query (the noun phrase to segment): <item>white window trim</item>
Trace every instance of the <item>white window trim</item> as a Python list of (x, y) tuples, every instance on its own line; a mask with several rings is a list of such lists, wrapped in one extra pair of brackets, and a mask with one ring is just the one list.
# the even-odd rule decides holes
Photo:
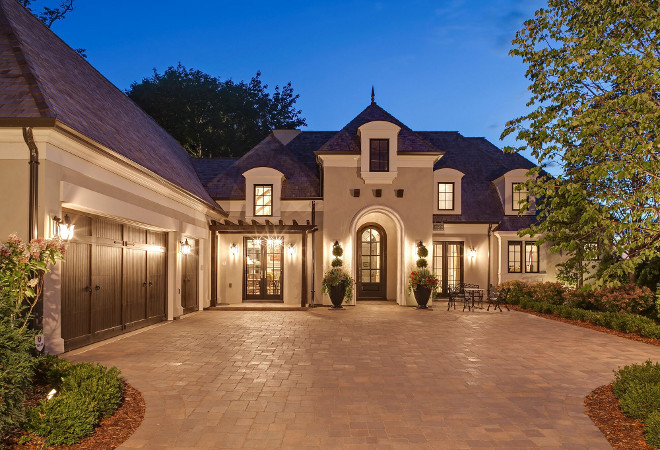
[[(249, 170), (243, 173), (245, 180), (245, 191), (246, 195), (245, 202), (245, 216), (246, 220), (262, 220), (266, 219), (271, 220), (279, 220), (281, 217), (281, 200), (282, 182), (285, 178), (283, 174), (278, 170), (266, 167), (258, 167)], [(272, 200), (272, 215), (266, 216), (254, 216), (255, 185), (273, 185)]]
[[(449, 168), (436, 169), (433, 174), (434, 192), (434, 197), (433, 214), (457, 215), (462, 213), (462, 179), (465, 174), (457, 170)], [(439, 204), (438, 183), (454, 183), (454, 200), (453, 209), (447, 210), (441, 210), (438, 208)]]
[[(366, 184), (392, 184), (394, 180), (397, 176), (398, 166), (397, 156), (398, 152), (398, 135), (401, 128), (393, 123), (382, 121), (373, 121), (362, 125), (358, 129), (358, 133), (361, 143), (361, 156), (360, 161), (361, 177)], [(370, 139), (385, 139), (389, 140), (389, 172), (373, 172), (369, 171)]]

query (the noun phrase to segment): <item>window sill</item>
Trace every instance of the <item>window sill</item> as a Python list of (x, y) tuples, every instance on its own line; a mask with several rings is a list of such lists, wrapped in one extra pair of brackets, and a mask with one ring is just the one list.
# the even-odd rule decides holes
[(266, 220), (275, 223), (279, 221), (281, 217), (280, 215), (274, 216), (247, 216), (246, 214), (245, 219), (246, 221), (250, 221), (254, 220), (258, 222), (263, 222), (264, 224)]
[(397, 171), (383, 172), (369, 172), (361, 171), (361, 178), (364, 180), (365, 184), (392, 184), (397, 175)]

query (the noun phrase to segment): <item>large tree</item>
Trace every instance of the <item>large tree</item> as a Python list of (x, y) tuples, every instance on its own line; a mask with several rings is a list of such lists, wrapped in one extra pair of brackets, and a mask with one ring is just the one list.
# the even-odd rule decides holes
[(554, 242), (554, 250), (564, 250), (570, 258), (568, 264), (577, 267), (585, 255), (584, 248), (595, 249), (603, 241), (613, 256), (613, 263), (602, 274), (603, 280), (617, 280), (623, 275), (633, 274), (636, 266), (658, 254), (660, 243), (660, 0), (548, 0), (548, 6), (537, 11), (516, 35), (511, 54), (520, 57), (528, 67), (526, 75), (530, 82), (531, 99), (527, 105), (533, 108), (528, 114), (508, 122), (502, 137), (513, 134), (524, 144), (513, 150), (530, 149), (542, 165), (554, 160), (562, 163), (563, 173), (555, 177), (544, 176), (540, 168), (535, 170), (537, 178), (527, 184), (535, 198), (543, 222), (530, 233), (546, 233), (545, 239)]
[(268, 86), (262, 83), (260, 71), (248, 82), (234, 82), (230, 79), (223, 81), (198, 70), (187, 69), (180, 64), (176, 67), (170, 67), (161, 75), (154, 68), (154, 75), (130, 86), (127, 95), (174, 137), (178, 140), (192, 157), (238, 157), (246, 153), (272, 130), (279, 128), (295, 128), (306, 125), (306, 121), (295, 107), (299, 95), (294, 95), (290, 82), (282, 87), (276, 86), (272, 94), (267, 91)]
[(40, 11), (35, 11), (32, 6), (33, 0), (18, 0), (18, 2), (26, 8), (49, 28), (57, 21), (64, 19), (66, 15), (74, 9), (74, 0), (61, 0), (57, 7), (53, 7), (43, 6)]

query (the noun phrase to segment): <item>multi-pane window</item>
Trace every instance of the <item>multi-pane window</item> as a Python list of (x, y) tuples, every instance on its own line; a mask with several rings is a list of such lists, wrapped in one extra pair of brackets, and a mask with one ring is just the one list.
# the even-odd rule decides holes
[(433, 271), (440, 283), (440, 288), (442, 295), (448, 295), (448, 287), (456, 285), (463, 282), (463, 256), (464, 242), (434, 242), (433, 249)]
[(438, 210), (454, 210), (454, 182), (451, 183), (438, 183)]
[(389, 139), (370, 139), (369, 166), (371, 172), (389, 172)]
[(526, 272), (531, 273), (539, 273), (539, 254), (538, 247), (535, 242), (525, 242), (525, 268)]
[(273, 194), (273, 185), (254, 185), (254, 216), (272, 216)]
[(529, 273), (539, 273), (539, 248), (535, 241), (522, 242), (518, 241), (510, 241), (508, 244), (508, 273), (522, 273), (524, 268), (524, 272)]
[(528, 191), (524, 187), (524, 183), (512, 183), (512, 209), (517, 211), (521, 209), (521, 202), (527, 201), (528, 197)]
[(509, 242), (508, 247), (508, 273), (522, 273), (522, 242)]
[(284, 246), (282, 237), (261, 238), (257, 237), (244, 238), (245, 249), (244, 286), (245, 298), (251, 300), (282, 300), (283, 267), (283, 250)]

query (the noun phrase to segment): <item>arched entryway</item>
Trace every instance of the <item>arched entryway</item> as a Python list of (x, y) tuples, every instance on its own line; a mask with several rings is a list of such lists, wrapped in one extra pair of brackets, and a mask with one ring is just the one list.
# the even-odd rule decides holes
[[(385, 252), (381, 250), (383, 261), (380, 271), (380, 276), (385, 278), (384, 288), (386, 295), (380, 299), (395, 300), (401, 305), (406, 305), (405, 286), (406, 281), (404, 273), (405, 261), (405, 249), (404, 240), (405, 232), (403, 222), (398, 214), (390, 208), (380, 205), (371, 205), (357, 212), (351, 221), (349, 230), (351, 242), (348, 247), (351, 253), (353, 262), (350, 266), (351, 274), (358, 284), (361, 280), (361, 254), (362, 234), (358, 233), (375, 224), (381, 228), (380, 236), (385, 236), (386, 242)], [(358, 301), (363, 299), (359, 292), (359, 288), (356, 284), (356, 293), (355, 297)], [(369, 270), (371, 269), (371, 260)]]
[(387, 300), (387, 235), (384, 229), (378, 223), (368, 223), (361, 226), (358, 230), (356, 238), (357, 248), (357, 263), (359, 266), (357, 272), (357, 290), (356, 294), (357, 300)]

